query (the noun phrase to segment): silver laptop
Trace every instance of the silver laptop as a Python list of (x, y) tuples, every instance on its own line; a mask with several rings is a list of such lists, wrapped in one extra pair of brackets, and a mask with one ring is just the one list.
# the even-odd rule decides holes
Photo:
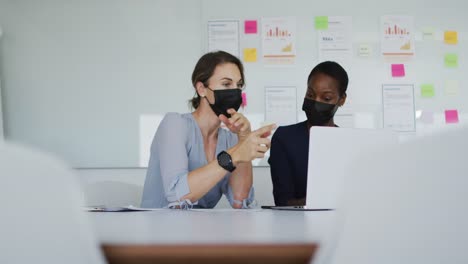
[(322, 211), (335, 210), (338, 206), (342, 187), (345, 177), (352, 177), (352, 175), (347, 175), (356, 157), (364, 153), (372, 151), (376, 148), (380, 149), (390, 145), (398, 144), (398, 137), (396, 133), (390, 130), (376, 129), (360, 129), (328, 127), (318, 127), (315, 126), (310, 129), (309, 140), (308, 167), (307, 175), (306, 206), (270, 206), (269, 208), (277, 210), (291, 210)]

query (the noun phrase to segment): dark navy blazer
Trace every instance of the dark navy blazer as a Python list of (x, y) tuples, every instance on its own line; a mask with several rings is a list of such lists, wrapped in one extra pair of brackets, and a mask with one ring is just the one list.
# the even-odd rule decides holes
[(271, 145), (270, 156), (268, 160), (270, 167), (271, 175), (273, 186), (273, 194), (276, 206), (287, 205), (288, 200), (293, 199), (301, 199), (306, 197), (307, 179), (309, 133), (307, 127), (307, 121), (303, 122), (287, 126), (282, 126), (277, 129), (272, 138)]

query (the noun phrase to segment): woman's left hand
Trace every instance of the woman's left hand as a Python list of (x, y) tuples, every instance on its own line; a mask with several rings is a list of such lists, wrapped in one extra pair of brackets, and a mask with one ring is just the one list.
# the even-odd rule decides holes
[(230, 131), (238, 135), (239, 139), (239, 140), (243, 140), (245, 137), (251, 133), (251, 128), (249, 120), (242, 114), (231, 108), (231, 109), (227, 110), (227, 111), (231, 116), (232, 117), (228, 118), (224, 115), (220, 115), (219, 117), (220, 119), (226, 126)]

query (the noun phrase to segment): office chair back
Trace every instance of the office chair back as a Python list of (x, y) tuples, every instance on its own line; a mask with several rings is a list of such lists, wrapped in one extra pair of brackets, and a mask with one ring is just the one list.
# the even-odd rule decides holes
[(83, 204), (78, 183), (71, 171), (61, 162), (47, 155), (21, 147), (5, 143), (0, 143), (0, 176), (1, 180), (0, 189), (1, 210), (0, 233), (0, 263), (50, 263), (55, 264), (72, 263), (105, 263), (85, 213), (82, 209)]

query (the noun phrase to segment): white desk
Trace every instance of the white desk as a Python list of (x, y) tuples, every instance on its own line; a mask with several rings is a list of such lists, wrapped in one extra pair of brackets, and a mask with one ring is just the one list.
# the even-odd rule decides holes
[(186, 261), (193, 263), (255, 263), (267, 261), (271, 263), (307, 263), (314, 253), (318, 245), (326, 239), (334, 227), (335, 212), (330, 211), (320, 212), (278, 211), (268, 210), (252, 211), (244, 210), (199, 212), (201, 211), (166, 210), (162, 211), (144, 212), (90, 213), (95, 225), (98, 238), (102, 245), (109, 263), (155, 263), (174, 263)]

